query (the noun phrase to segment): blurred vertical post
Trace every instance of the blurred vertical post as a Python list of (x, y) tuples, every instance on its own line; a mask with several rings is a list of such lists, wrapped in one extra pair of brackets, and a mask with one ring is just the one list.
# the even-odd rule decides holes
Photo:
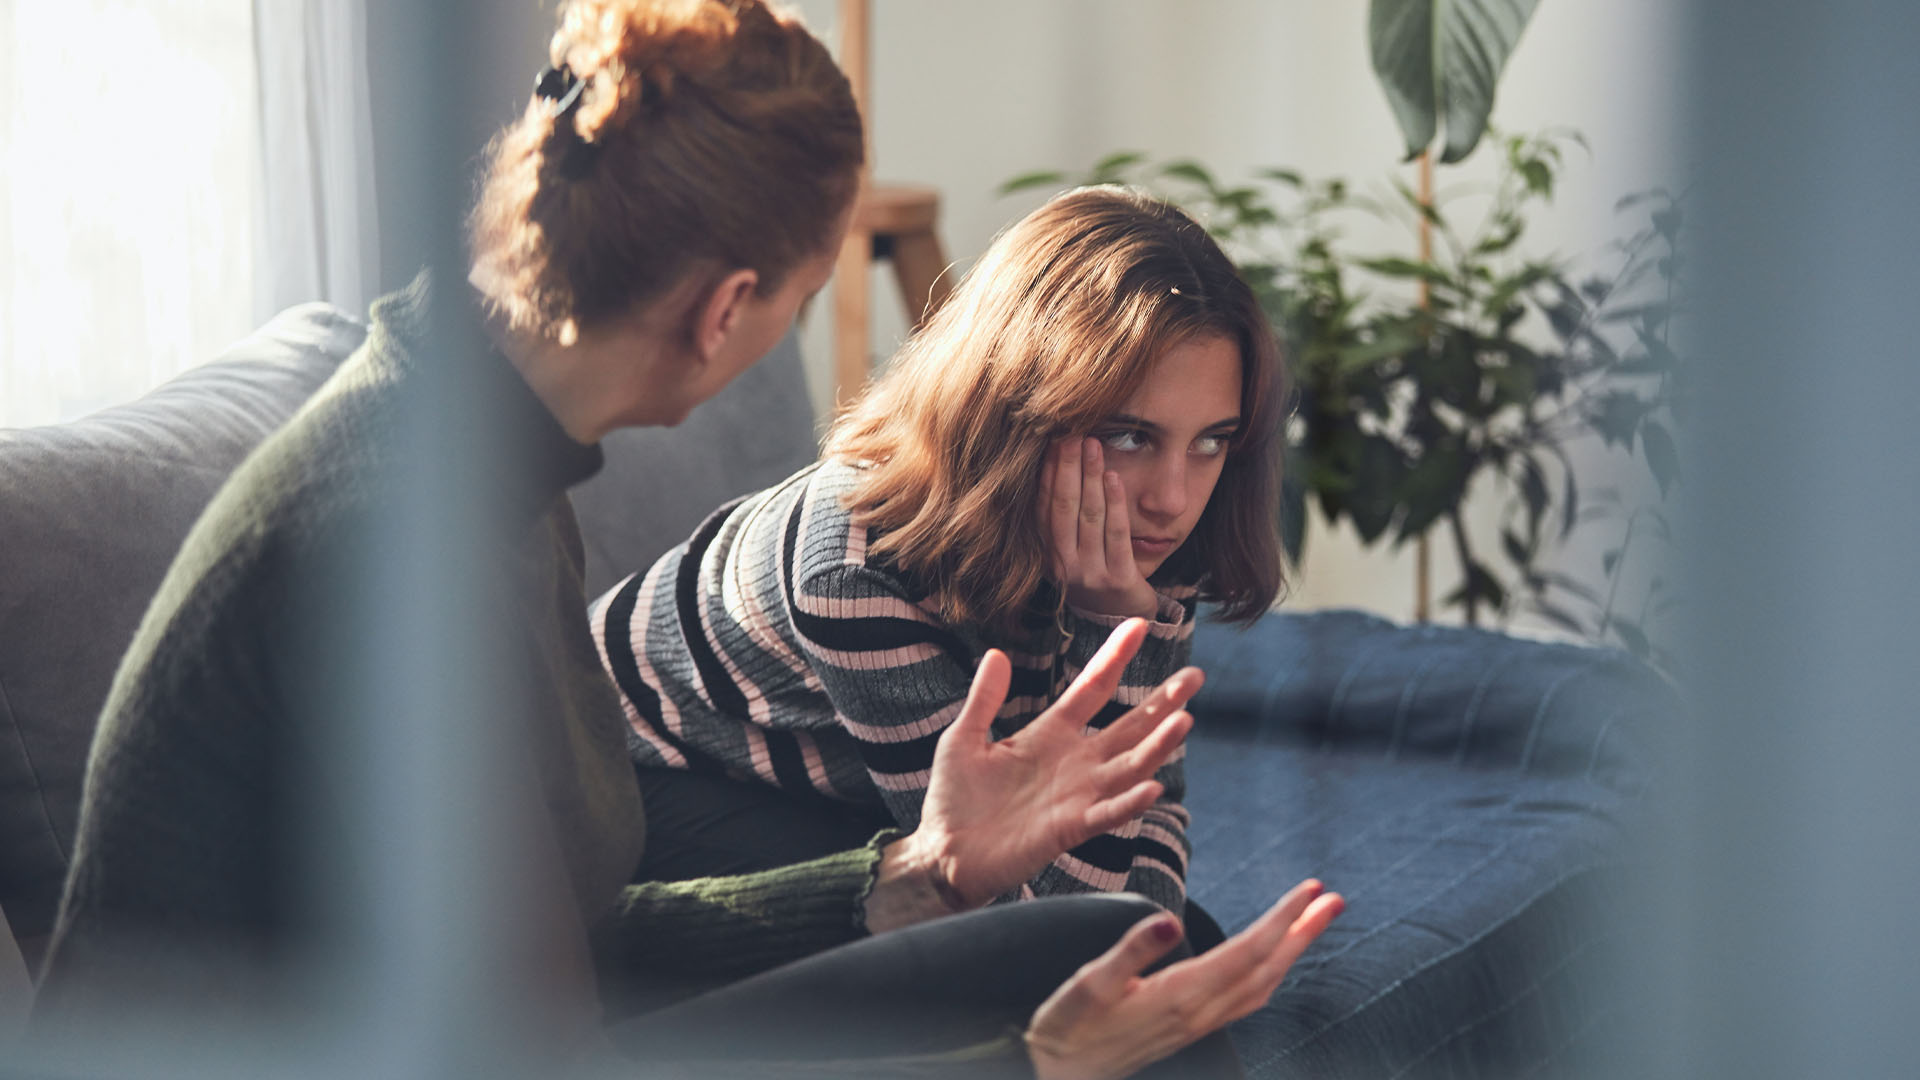
[(516, 664), (482, 588), (501, 518), (496, 500), (517, 466), (509, 440), (494, 437), (473, 368), (487, 361), (487, 344), (469, 303), (462, 223), (473, 193), (473, 105), (507, 74), (472, 63), (485, 22), (459, 0), (386, 0), (384, 57), (403, 61), (375, 82), (391, 89), (374, 110), (405, 152), (382, 157), (383, 222), (400, 233), (388, 245), (433, 272), (433, 299), (426, 354), (415, 358), (419, 387), (402, 412), (400, 498), (363, 544), (361, 562), (342, 571), (355, 597), (344, 608), (348, 625), (326, 635), (330, 647), (349, 649), (357, 679), (332, 691), (325, 710), (340, 719), (327, 791), (343, 797), (326, 807), (319, 827), (337, 873), (334, 895), (321, 903), (340, 951), (321, 999), (336, 1028), (320, 1036), (336, 1075), (453, 1079), (544, 1074), (524, 1037), (537, 1012), (526, 966), (530, 956), (527, 845), (539, 811), (512, 760)]
[(1690, 806), (1668, 889), (1678, 947), (1661, 989), (1674, 1076), (1920, 1076), (1920, 842), (1916, 774), (1920, 772), (1920, 569), (1912, 552), (1920, 532), (1920, 359), (1913, 313), (1920, 290), (1920, 147), (1904, 111), (1920, 94), (1920, 4), (1784, 0), (1691, 0), (1690, 140), (1699, 182), (1687, 199), (1701, 292), (1690, 346), (1700, 371), (1688, 433), (1687, 584), (1699, 607), (1690, 674), (1699, 703), (1687, 771), (1667, 781)]

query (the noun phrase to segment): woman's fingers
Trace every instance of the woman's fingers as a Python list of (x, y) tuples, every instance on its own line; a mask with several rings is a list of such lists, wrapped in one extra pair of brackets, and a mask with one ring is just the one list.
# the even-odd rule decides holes
[(1147, 633), (1147, 625), (1144, 620), (1133, 617), (1112, 632), (1080, 674), (1054, 704), (1041, 714), (1032, 727), (1044, 730), (1048, 726), (1066, 723), (1077, 731), (1083, 728), (1115, 692), (1125, 668), (1137, 652)]
[(1133, 925), (1112, 948), (1081, 967), (1061, 988), (1061, 992), (1080, 997), (1079, 1006), (1115, 1001), (1123, 996), (1133, 979), (1172, 949), (1182, 937), (1183, 929), (1178, 918), (1163, 912), (1148, 917)]
[(959, 715), (940, 741), (952, 738), (961, 746), (970, 745), (984, 747), (990, 740), (991, 723), (1005, 700), (1010, 683), (1011, 666), (1007, 656), (998, 649), (989, 649), (980, 662)]
[(1119, 748), (1139, 742), (1163, 717), (1185, 706), (1204, 684), (1205, 676), (1200, 668), (1189, 666), (1168, 677), (1143, 701), (1109, 725), (1097, 738), (1116, 747), (1108, 752), (1115, 754), (1122, 752)]
[(1085, 834), (1078, 842), (1083, 843), (1088, 839), (1114, 830), (1142, 815), (1164, 791), (1163, 785), (1150, 779), (1139, 782), (1117, 796), (1092, 804), (1087, 810), (1083, 819)]
[(1217, 1021), (1223, 1025), (1250, 1014), (1265, 1005), (1303, 952), (1345, 909), (1344, 899), (1338, 893), (1325, 893), (1314, 898), (1291, 924), (1275, 949), (1234, 987), (1221, 994), (1220, 1000), (1225, 1009)]
[(1218, 989), (1237, 986), (1279, 947), (1294, 923), (1325, 889), (1317, 879), (1307, 879), (1294, 887), (1247, 928), (1201, 956), (1167, 970), (1162, 976), (1178, 982), (1197, 982)]
[(1184, 741), (1192, 726), (1193, 717), (1185, 711), (1176, 711), (1130, 748), (1122, 748), (1117, 744), (1109, 748), (1118, 752), (1095, 771), (1096, 782), (1104, 789), (1151, 776), (1170, 759)]

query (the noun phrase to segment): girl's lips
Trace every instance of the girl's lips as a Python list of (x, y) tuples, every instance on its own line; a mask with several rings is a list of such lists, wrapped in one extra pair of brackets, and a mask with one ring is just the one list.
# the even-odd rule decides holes
[(1171, 538), (1155, 538), (1133, 537), (1132, 544), (1136, 549), (1156, 553), (1171, 551), (1177, 542)]

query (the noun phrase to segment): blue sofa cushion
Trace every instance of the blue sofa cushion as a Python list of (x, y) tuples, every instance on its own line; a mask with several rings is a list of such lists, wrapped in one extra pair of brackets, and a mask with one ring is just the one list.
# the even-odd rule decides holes
[(1208, 672), (1187, 763), (1194, 849), (1189, 891), (1231, 932), (1245, 926), (1291, 884), (1314, 875), (1345, 895), (1349, 909), (1305, 955), (1269, 1006), (1235, 1026), (1234, 1037), (1252, 1076), (1504, 1076), (1565, 1071), (1600, 1033), (1607, 1019), (1592, 1007), (1616, 926), (1610, 909), (1649, 809), (1645, 797), (1679, 710), (1676, 694), (1656, 673), (1620, 652), (1525, 641), (1486, 631), (1397, 625), (1355, 612), (1267, 616), (1245, 633), (1207, 622), (1196, 633), (1195, 658)]

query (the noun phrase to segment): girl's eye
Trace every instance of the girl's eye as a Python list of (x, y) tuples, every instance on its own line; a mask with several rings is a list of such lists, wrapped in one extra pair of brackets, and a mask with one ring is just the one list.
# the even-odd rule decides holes
[(1117, 452), (1134, 452), (1145, 448), (1147, 444), (1144, 434), (1136, 430), (1125, 430), (1108, 433), (1100, 436), (1101, 441), (1107, 448)]
[(1230, 436), (1222, 435), (1205, 435), (1196, 440), (1193, 445), (1193, 452), (1201, 456), (1210, 457), (1218, 456), (1226, 452), (1230, 444)]

